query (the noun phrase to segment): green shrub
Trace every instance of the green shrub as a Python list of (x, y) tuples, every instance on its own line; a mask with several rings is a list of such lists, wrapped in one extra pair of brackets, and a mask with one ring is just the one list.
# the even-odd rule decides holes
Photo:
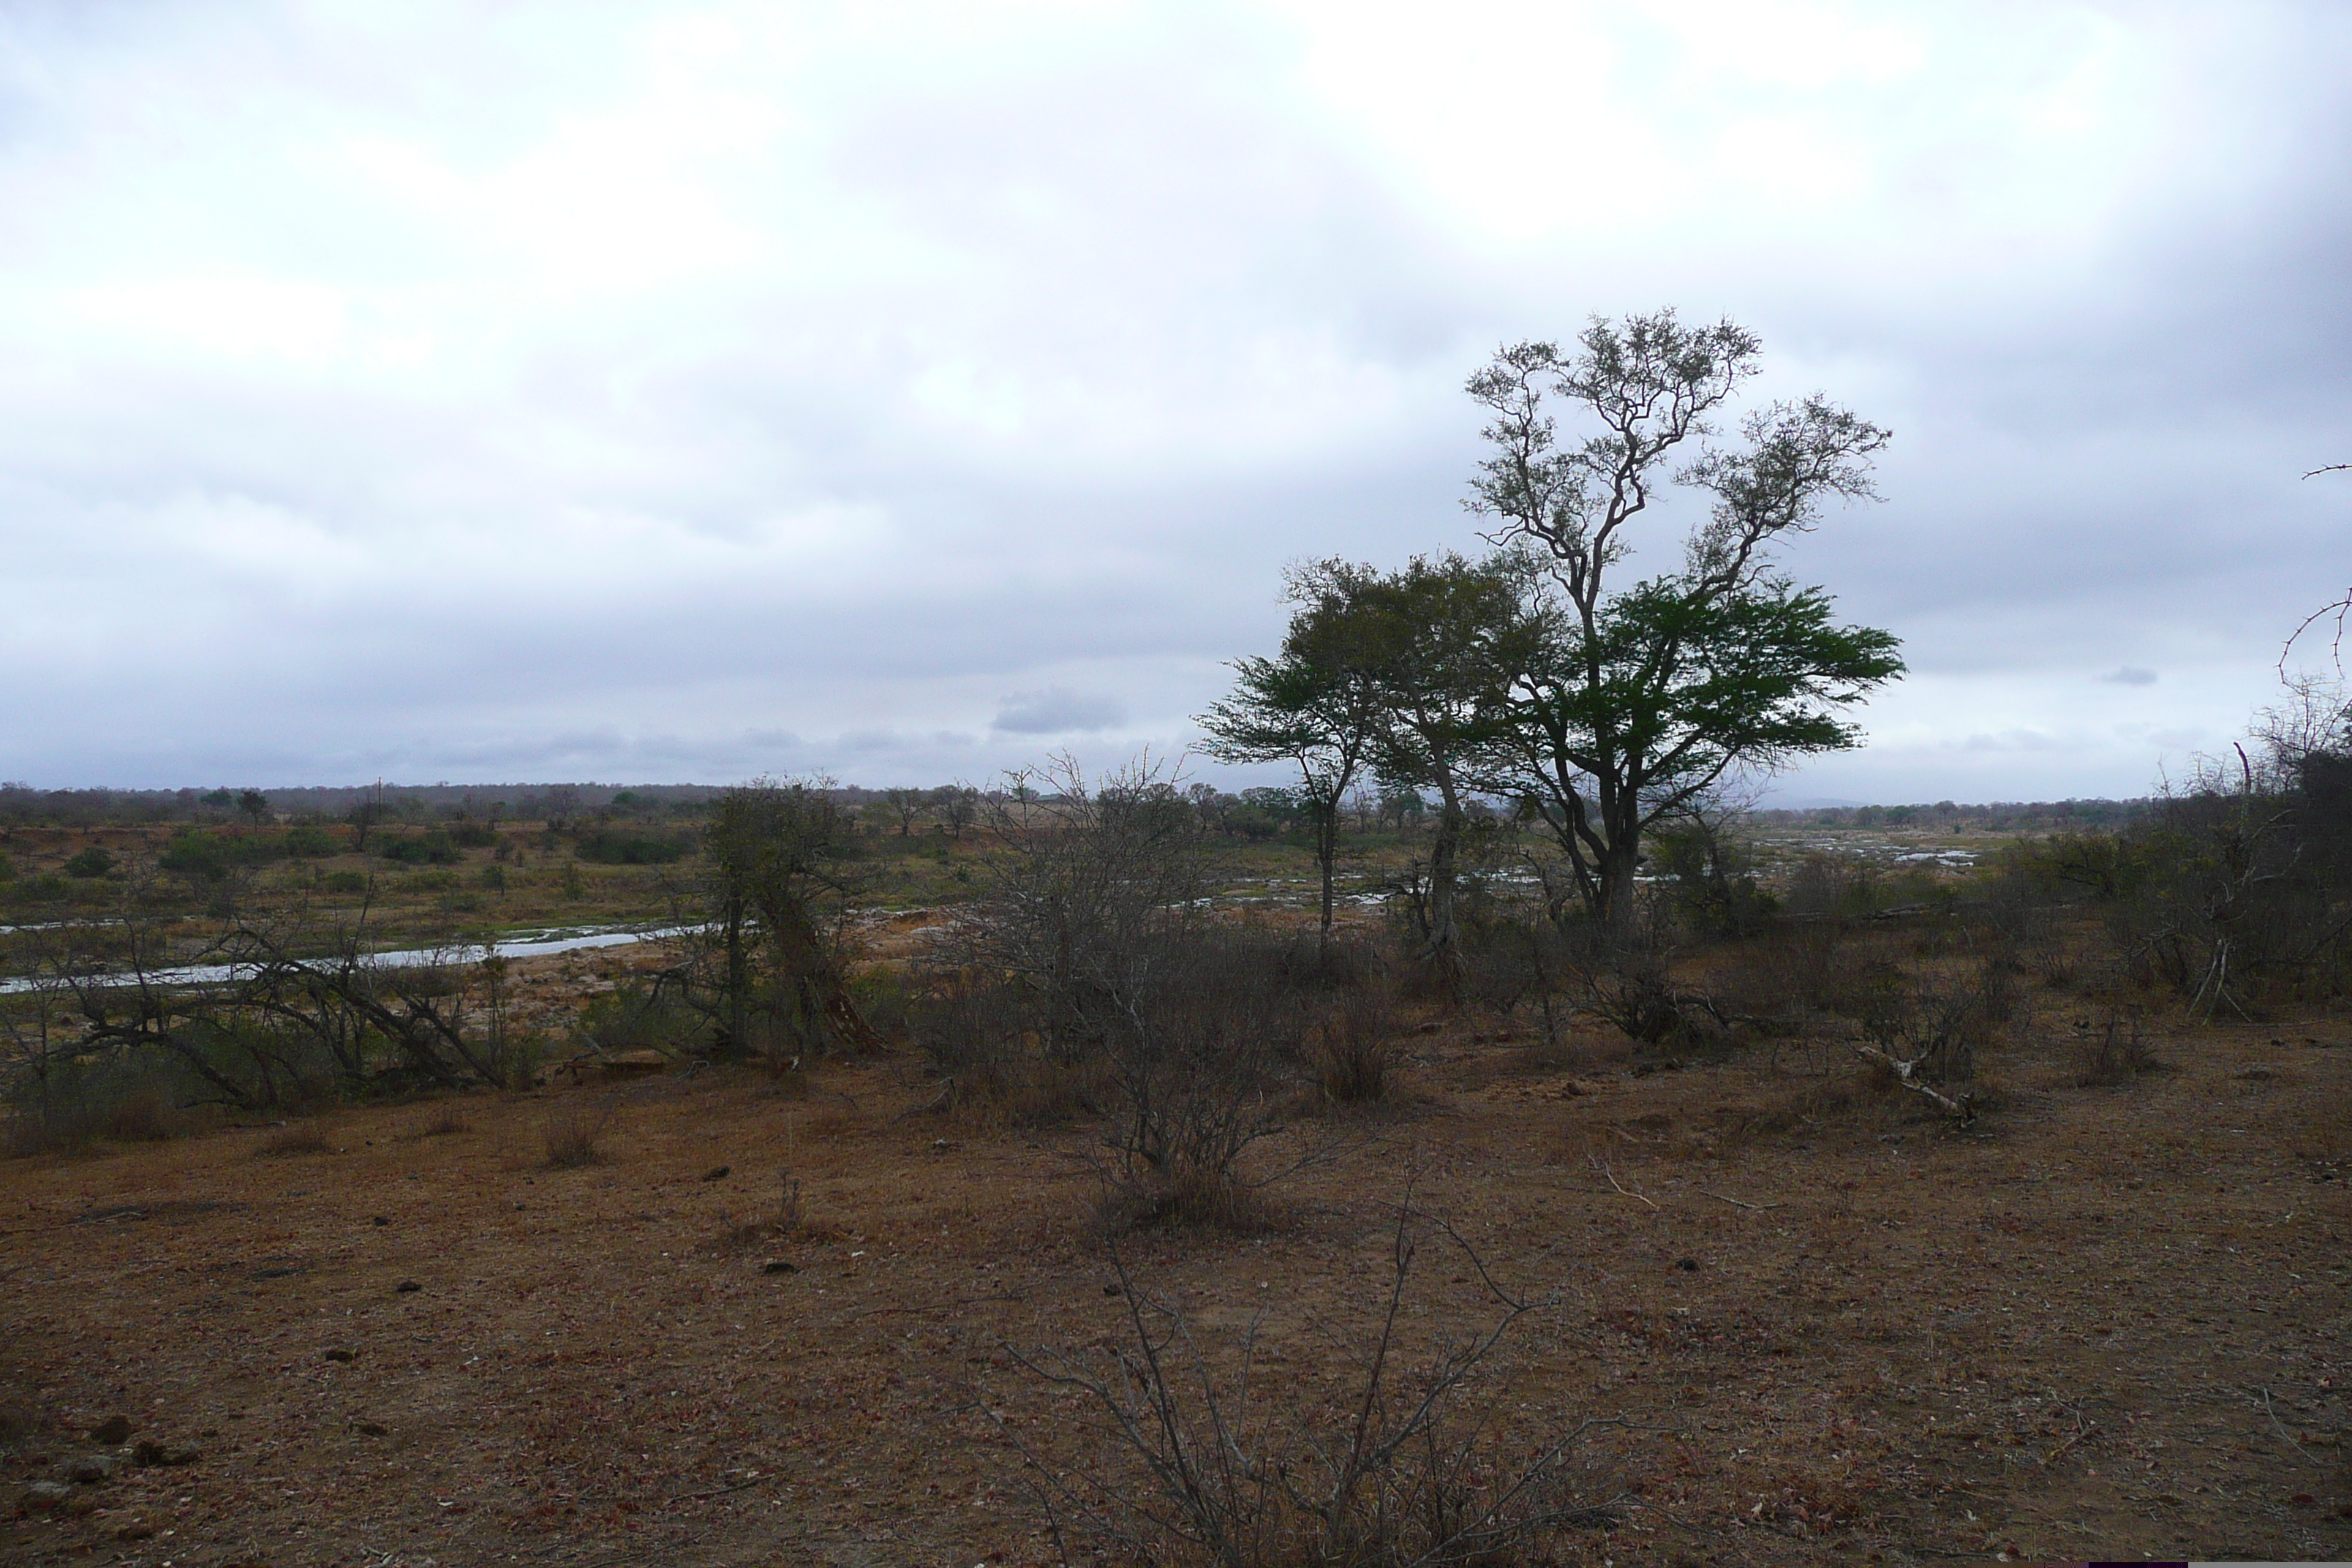
[(338, 853), (341, 847), (331, 834), (321, 827), (305, 825), (292, 827), (286, 831), (281, 841), (283, 851), (291, 858), (323, 858)]
[(676, 862), (690, 852), (693, 844), (685, 838), (638, 833), (614, 828), (598, 828), (581, 837), (577, 851), (579, 858), (594, 863), (624, 865), (667, 864)]
[(425, 834), (384, 838), (380, 851), (383, 858), (396, 863), (444, 865), (457, 862), (463, 858), (457, 845), (447, 833), (436, 830)]
[(327, 873), (320, 880), (320, 887), (331, 893), (356, 894), (366, 892), (370, 879), (361, 871), (344, 870)]
[(434, 869), (415, 873), (402, 879), (401, 886), (408, 889), (421, 891), (446, 891), (460, 887), (460, 878), (457, 872), (445, 869)]
[(625, 985), (591, 1000), (583, 1010), (575, 1028), (577, 1037), (591, 1047), (603, 1050), (653, 1049), (670, 1056), (694, 1048), (707, 1036), (707, 1022), (675, 997), (656, 994), (635, 985)]
[(469, 821), (460, 821), (450, 829), (450, 835), (455, 843), (461, 847), (470, 848), (488, 847), (497, 843), (498, 835), (492, 827), (485, 824)]
[(25, 879), (14, 889), (16, 899), (32, 902), (51, 902), (62, 900), (68, 897), (72, 889), (66, 878), (52, 873)]
[(503, 866), (494, 864), (481, 868), (477, 879), (480, 886), (495, 892), (503, 893), (507, 889), (506, 872)]
[(68, 876), (83, 879), (105, 878), (113, 868), (115, 864), (114, 855), (103, 847), (93, 845), (82, 849), (65, 862), (64, 868)]
[(10, 858), (5, 854), (0, 854), (0, 884), (13, 880), (16, 875), (16, 869)]
[(250, 860), (241, 846), (206, 829), (187, 829), (180, 831), (158, 857), (158, 865), (163, 869), (194, 879), (216, 879), (226, 876), (232, 868)]

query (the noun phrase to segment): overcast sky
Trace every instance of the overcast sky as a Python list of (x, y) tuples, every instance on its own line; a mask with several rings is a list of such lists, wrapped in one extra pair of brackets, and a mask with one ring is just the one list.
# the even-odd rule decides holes
[[(1912, 675), (1862, 712), (1871, 744), (1783, 779), (1783, 799), (1958, 800), (2140, 794), (2279, 696), (2273, 661), (2294, 622), (2352, 582), (2352, 475), (2298, 476), (2352, 455), (2352, 8), (2338, 5), (1014, 5), (173, 4), (0, 0), (0, 776), (51, 786), (589, 779), (656, 783), (820, 770), (854, 784), (976, 780), (1064, 748), (1096, 764), (1183, 742), (1236, 655), (1273, 650), (1285, 562), (1337, 553), (1383, 564), (1476, 537), (1460, 506), (1481, 423), (1460, 384), (1499, 344), (1660, 305), (1747, 323), (1765, 339), (1764, 397), (1821, 389), (1895, 430), (1877, 504), (1835, 513), (1787, 563), (1905, 641)], [(1648, 558), (1666, 564), (1689, 507), (1656, 515)]]

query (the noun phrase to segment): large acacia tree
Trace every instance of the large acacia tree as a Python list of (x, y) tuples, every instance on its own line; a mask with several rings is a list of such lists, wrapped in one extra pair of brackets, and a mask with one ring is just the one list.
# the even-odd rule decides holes
[[(1838, 624), (1823, 590), (1799, 585), (1775, 566), (1774, 546), (1815, 526), (1827, 501), (1874, 499), (1869, 467), (1889, 433), (1819, 395), (1765, 406), (1743, 419), (1736, 443), (1717, 445), (1711, 418), (1758, 370), (1760, 342), (1733, 322), (1690, 328), (1668, 311), (1612, 322), (1596, 318), (1571, 347), (1535, 341), (1502, 350), (1466, 386), (1492, 414), (1469, 507), (1495, 521), (1494, 542), (1528, 550), (1547, 579), (1541, 650), (1516, 671), (1509, 716), (1479, 784), (1521, 799), (1548, 824), (1568, 859), (1586, 909), (1613, 932), (1630, 928), (1642, 836), (1737, 771), (1768, 771), (1797, 756), (1857, 746), (1860, 731), (1838, 711), (1903, 671), (1895, 637), (1882, 630)], [(1614, 570), (1633, 552), (1633, 524), (1669, 484), (1710, 498), (1706, 519), (1683, 537), (1680, 565), (1624, 584)], [(1553, 409), (1571, 411), (1584, 431), (1563, 437)]]

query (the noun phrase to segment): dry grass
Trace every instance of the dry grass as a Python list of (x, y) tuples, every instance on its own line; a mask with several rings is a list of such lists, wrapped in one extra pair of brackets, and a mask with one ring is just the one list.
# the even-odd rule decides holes
[(265, 1158), (288, 1158), (327, 1153), (331, 1147), (323, 1128), (313, 1122), (296, 1122), (273, 1130), (259, 1140), (254, 1150), (256, 1156)]
[(1310, 1067), (1318, 1087), (1329, 1100), (1345, 1105), (1375, 1102), (1385, 1099), (1395, 1047), (1393, 1010), (1386, 994), (1368, 988), (1349, 993), (1332, 1010), (1315, 1033), (1310, 1047)]
[(472, 1130), (461, 1106), (453, 1102), (444, 1102), (434, 1116), (412, 1135), (418, 1138), (431, 1138), (465, 1134)]
[(601, 1142), (614, 1115), (614, 1104), (608, 1099), (590, 1099), (577, 1094), (560, 1098), (541, 1117), (540, 1130), (545, 1167), (551, 1170), (569, 1170), (596, 1164), (604, 1158)]

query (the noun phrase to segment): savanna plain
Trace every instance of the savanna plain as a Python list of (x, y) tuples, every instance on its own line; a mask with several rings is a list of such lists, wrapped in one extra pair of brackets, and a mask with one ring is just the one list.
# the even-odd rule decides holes
[[(0, 1163), (0, 1458), (8, 1481), (0, 1558), (112, 1564), (1361, 1563), (1913, 1563), (1950, 1558), (2352, 1558), (2347, 1422), (2352, 1024), (2326, 963), (2217, 980), (2166, 838), (2153, 831), (1756, 819), (1661, 864), (1639, 951), (1559, 937), (1501, 826), (1474, 844), (1459, 972), (1433, 977), (1415, 963), (1413, 825), (1361, 824), (1328, 942), (1318, 940), (1312, 858), (1282, 824), (1244, 831), (1202, 801), (1183, 845), (1212, 885), (1155, 950), (1183, 976), (1150, 1059), (1067, 1047), (1078, 1036), (991, 988), (1018, 955), (989, 947), (1060, 844), (1128, 842), (1082, 798), (1041, 832), (1009, 819), (829, 819), (830, 868), (795, 892), (818, 947), (780, 956), (767, 921), (754, 982), (727, 980), (723, 824), (701, 816), (449, 826), (332, 824), (316, 853), (261, 854), (296, 830), (262, 817), (190, 828), (19, 825), (8, 837), (20, 893), (9, 935), (17, 1065), (41, 1064), (49, 1100), (18, 1086), (16, 1152)], [(387, 945), (557, 924), (696, 924), (686, 935), (485, 962), (455, 948), (405, 986), (296, 1002), (236, 976), (148, 1005), (123, 1000), (160, 965), (218, 958), (225, 932), (316, 964), (364, 918)], [(445, 1020), (481, 1071), (423, 1072), (418, 1018)], [(347, 1061), (292, 1038), (333, 1015), (374, 1031)], [(122, 1030), (174, 1039), (152, 1082), (129, 1073)], [(446, 857), (388, 855), (440, 832)], [(208, 1092), (197, 1058), (239, 1087)]]

